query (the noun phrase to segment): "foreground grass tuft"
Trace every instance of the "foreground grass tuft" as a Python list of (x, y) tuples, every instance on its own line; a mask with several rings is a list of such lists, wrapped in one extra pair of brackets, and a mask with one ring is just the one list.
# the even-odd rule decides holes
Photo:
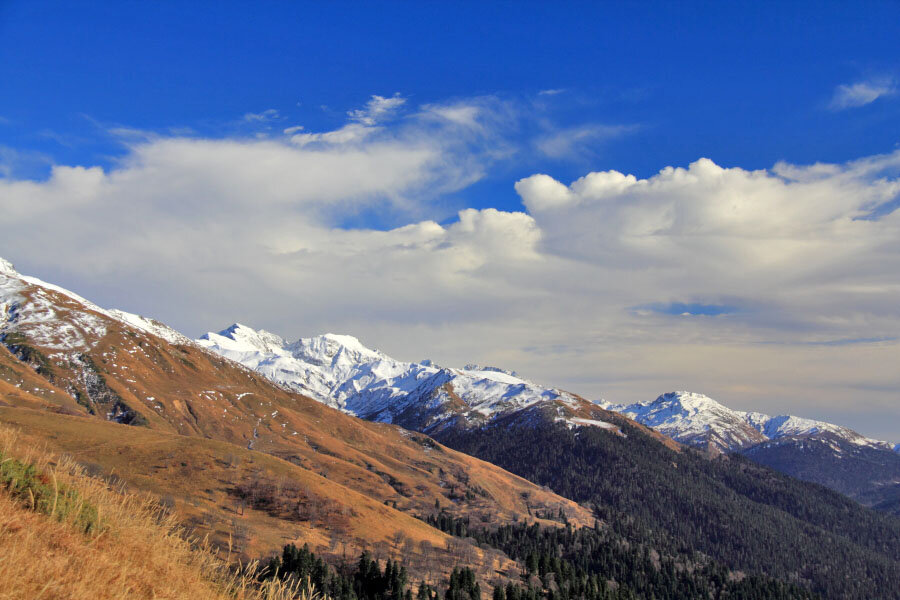
[(326, 600), (309, 585), (275, 580), (258, 583), (258, 565), (236, 566), (198, 540), (188, 538), (173, 516), (152, 499), (114, 489), (104, 480), (88, 476), (80, 466), (68, 458), (52, 456), (34, 447), (23, 447), (13, 429), (0, 425), (0, 600), (67, 598), (73, 600), (114, 600), (136, 598), (162, 598), (200, 600)]
[(100, 530), (99, 514), (96, 507), (87, 502), (76, 490), (67, 485), (59, 484), (54, 471), (48, 475), (41, 472), (33, 465), (6, 456), (0, 451), (0, 485), (5, 487), (8, 494), (26, 503), (31, 509), (67, 523), (86, 534), (90, 534)]

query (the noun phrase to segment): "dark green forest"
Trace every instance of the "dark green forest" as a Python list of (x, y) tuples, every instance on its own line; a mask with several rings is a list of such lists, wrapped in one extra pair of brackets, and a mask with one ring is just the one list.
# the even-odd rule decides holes
[[(723, 600), (806, 600), (816, 596), (801, 588), (759, 576), (730, 578), (727, 569), (710, 563), (688, 567), (668, 560), (660, 561), (647, 550), (635, 551), (609, 542), (607, 534), (587, 528), (529, 526), (518, 524), (503, 526), (496, 530), (482, 529), (470, 531), (480, 543), (502, 550), (526, 566), (519, 583), (511, 581), (493, 588), (493, 600), (691, 600), (702, 597)], [(320, 592), (335, 600), (414, 600), (481, 600), (482, 591), (474, 572), (466, 566), (455, 566), (441, 591), (420, 582), (414, 595), (405, 566), (388, 559), (383, 567), (365, 551), (356, 564), (342, 572), (328, 565), (305, 546), (301, 549), (289, 543), (280, 556), (270, 559), (261, 573), (262, 578), (294, 579), (301, 582), (309, 581)], [(435, 523), (459, 531), (459, 523), (443, 514)]]
[(764, 575), (801, 585), (827, 598), (887, 599), (900, 597), (900, 519), (873, 511), (819, 485), (797, 481), (734, 454), (713, 459), (690, 449), (674, 452), (637, 428), (623, 425), (621, 434), (594, 427), (568, 428), (561, 424), (536, 424), (501, 423), (481, 430), (447, 432), (438, 439), (449, 446), (493, 463), (578, 502), (592, 506), (598, 519), (620, 538), (674, 557), (690, 557), (696, 552), (705, 553), (732, 571)]
[(663, 556), (648, 546), (630, 543), (597, 523), (594, 528), (558, 527), (519, 523), (492, 528), (474, 526), (466, 519), (457, 519), (446, 513), (424, 517), (430, 524), (452, 535), (474, 538), (478, 544), (497, 548), (525, 566), (521, 584), (508, 583), (505, 587), (495, 589), (494, 600), (598, 600), (635, 598), (685, 600), (700, 598), (762, 600), (813, 598), (817, 596), (800, 586), (784, 583), (767, 576), (734, 574), (720, 563), (699, 555), (676, 558)]

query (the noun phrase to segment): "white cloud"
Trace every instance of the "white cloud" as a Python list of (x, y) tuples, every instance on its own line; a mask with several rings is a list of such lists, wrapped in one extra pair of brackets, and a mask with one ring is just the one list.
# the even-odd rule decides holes
[(873, 102), (879, 98), (898, 94), (895, 79), (888, 77), (884, 77), (848, 84), (844, 84), (837, 86), (829, 106), (833, 110), (840, 110), (864, 106)]
[(40, 152), (34, 151), (24, 151), (0, 144), (0, 178), (11, 178), (17, 176), (22, 176), (22, 174), (45, 169), (52, 164), (52, 160), (50, 156)]
[(279, 119), (280, 117), (279, 111), (275, 109), (268, 109), (258, 113), (247, 112), (243, 117), (244, 121), (252, 123), (259, 123)]
[(891, 299), (898, 289), (891, 273), (900, 272), (900, 220), (894, 212), (876, 220), (864, 218), (899, 196), (900, 152), (841, 165), (802, 167), (779, 166), (776, 172), (723, 168), (704, 158), (686, 168), (667, 168), (647, 180), (613, 171), (589, 174), (567, 186), (545, 175), (536, 175), (517, 182), (516, 188), (542, 232), (542, 252), (574, 260), (630, 282), (626, 303), (669, 302), (702, 302), (736, 304), (746, 313), (729, 321), (745, 339), (807, 339), (814, 336), (867, 338), (882, 335), (885, 326), (897, 327), (900, 316)]
[(536, 140), (536, 145), (540, 152), (546, 156), (554, 159), (575, 157), (591, 153), (591, 148), (598, 144), (621, 136), (634, 131), (636, 127), (625, 125), (614, 125), (590, 124), (554, 130)]
[(349, 123), (338, 129), (329, 132), (315, 133), (296, 133), (291, 136), (291, 141), (295, 144), (302, 147), (310, 144), (319, 143), (327, 145), (346, 145), (361, 142), (380, 129), (372, 126), (368, 126), (358, 123)]
[(365, 107), (361, 109), (350, 110), (347, 114), (352, 120), (367, 126), (371, 126), (386, 120), (391, 117), (405, 104), (406, 100), (397, 93), (390, 97), (384, 97), (377, 95), (373, 95), (367, 103)]
[[(449, 224), (441, 194), (466, 187), (515, 146), (503, 132), (517, 118), (503, 101), (482, 99), (416, 108), (404, 119), (367, 125), (358, 120), (299, 145), (284, 138), (259, 140), (158, 137), (137, 140), (114, 169), (56, 166), (47, 181), (0, 179), (0, 255), (44, 279), (54, 280), (100, 302), (157, 317), (193, 335), (239, 320), (294, 336), (330, 331), (348, 332), (400, 358), (499, 364), (586, 395), (630, 402), (675, 388), (695, 388), (737, 406), (834, 418), (852, 395), (858, 416), (842, 420), (877, 435), (879, 423), (900, 422), (895, 400), (900, 324), (900, 214), (886, 209), (900, 195), (900, 152), (841, 164), (804, 166), (780, 164), (767, 171), (724, 168), (706, 159), (644, 179), (614, 171), (590, 173), (569, 185), (540, 173), (515, 183), (527, 212), (465, 209)], [(672, 304), (734, 306), (723, 315), (685, 318), (639, 307)], [(396, 225), (386, 230), (341, 227), (358, 214), (374, 214)], [(836, 344), (832, 340), (880, 340), (876, 343)]]

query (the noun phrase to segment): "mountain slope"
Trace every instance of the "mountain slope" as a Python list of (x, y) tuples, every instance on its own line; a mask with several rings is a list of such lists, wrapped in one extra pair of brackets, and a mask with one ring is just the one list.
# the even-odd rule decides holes
[(252, 568), (235, 570), (225, 554), (217, 553), (207, 545), (193, 543), (184, 533), (175, 515), (166, 507), (89, 474), (70, 457), (49, 452), (43, 440), (37, 442), (8, 426), (0, 425), (0, 572), (0, 596), (6, 600), (32, 600), (40, 598), (65, 598), (69, 600), (122, 600), (126, 598), (190, 598), (194, 600), (297, 600), (297, 594), (287, 585), (258, 585)]
[[(715, 458), (688, 450), (630, 419), (569, 393), (543, 388), (500, 370), (440, 368), (430, 363), (403, 363), (366, 348), (348, 336), (325, 335), (288, 344), (277, 336), (237, 325), (216, 334), (207, 334), (199, 343), (256, 369), (286, 386), (320, 386), (317, 391), (324, 401), (368, 419), (401, 422), (404, 426), (427, 431), (445, 444), (499, 465), (576, 501), (595, 504), (597, 514), (625, 539), (677, 554), (699, 550), (736, 570), (762, 573), (805, 584), (827, 597), (846, 598), (896, 597), (893, 583), (900, 575), (900, 550), (892, 544), (900, 535), (900, 521), (872, 512), (824, 488), (790, 479), (740, 458)], [(750, 444), (763, 438), (763, 432), (741, 420), (741, 430), (721, 439)], [(792, 431), (798, 421), (786, 420), (778, 426), (771, 420), (767, 431)], [(723, 410), (719, 416), (725, 421), (732, 416)]]
[[(863, 508), (818, 486), (801, 483), (740, 459), (710, 460), (625, 417), (570, 394), (541, 388), (511, 374), (476, 368), (456, 370), (404, 363), (391, 382), (403, 382), (408, 371), (419, 384), (411, 388), (373, 382), (386, 360), (337, 335), (308, 340), (289, 350), (270, 335), (260, 341), (265, 360), (275, 346), (317, 368), (339, 393), (347, 389), (342, 406), (369, 407), (369, 418), (417, 423), (448, 444), (514, 470), (532, 482), (391, 424), (359, 420), (182, 338), (151, 321), (101, 309), (65, 291), (19, 275), (9, 268), (0, 275), (0, 338), (10, 353), (3, 355), (5, 390), (0, 419), (106, 472), (121, 473), (135, 488), (171, 497), (175, 508), (252, 553), (263, 553), (288, 539), (307, 541), (338, 563), (349, 546), (351, 554), (370, 544), (385, 556), (399, 556), (427, 574), (430, 551), (443, 578), (455, 561), (474, 566), (481, 580), (517, 578), (522, 568), (494, 550), (452, 539), (411, 515), (443, 515), (486, 523), (535, 522), (555, 528), (560, 514), (574, 526), (592, 523), (596, 515), (603, 543), (641, 550), (632, 560), (651, 561), (658, 554), (665, 565), (689, 571), (712, 561), (703, 586), (750, 572), (801, 584), (832, 598), (893, 598), (900, 571), (895, 540), (900, 538), (900, 522)], [(611, 580), (623, 563), (612, 563), (591, 575)], [(419, 411), (415, 400), (435, 403), (433, 412)], [(439, 386), (429, 383), (437, 373), (451, 378)], [(345, 370), (351, 378), (331, 377)], [(354, 361), (368, 365), (357, 372)]]
[[(545, 530), (593, 524), (603, 542), (626, 550), (590, 573), (594, 600), (635, 597), (635, 592), (616, 574), (631, 560), (659, 554), (653, 547), (633, 545), (579, 505), (490, 464), (446, 448), (430, 438), (387, 424), (362, 421), (272, 382), (253, 371), (202, 348), (156, 322), (118, 311), (104, 310), (67, 291), (21, 275), (5, 264), (0, 277), (0, 422), (17, 427), (23, 438), (79, 460), (92, 472), (110, 478), (136, 492), (149, 492), (189, 522), (194, 531), (248, 559), (269, 553), (287, 542), (309, 544), (336, 565), (345, 564), (366, 547), (378, 558), (400, 559), (413, 576), (443, 585), (453, 565), (465, 565), (484, 586), (516, 582), (526, 567), (497, 549), (476, 546), (472, 539), (453, 539), (426, 522), (426, 516), (472, 520), (489, 529), (509, 522)], [(793, 589), (766, 577), (730, 583), (730, 569), (710, 558), (661, 556), (666, 563), (686, 570), (680, 576), (658, 579), (657, 589), (674, 591), (675, 580), (689, 589), (728, 590)], [(573, 422), (552, 402), (534, 404), (513, 414)], [(631, 423), (624, 417), (595, 408), (596, 413), (613, 419), (597, 429)], [(550, 593), (538, 587), (527, 593), (549, 600)], [(642, 428), (642, 433), (659, 441), (665, 438)], [(808, 598), (802, 590), (783, 597)]]
[(660, 396), (652, 402), (627, 405), (603, 404), (606, 408), (620, 412), (683, 443), (713, 452), (737, 452), (786, 474), (823, 485), (850, 496), (867, 505), (898, 514), (898, 506), (889, 500), (900, 495), (900, 455), (890, 443), (870, 439), (848, 428), (820, 421), (785, 415), (774, 417), (760, 413), (733, 410), (704, 395), (686, 392), (674, 392)]
[[(576, 395), (559, 389), (543, 387), (499, 368), (469, 365), (461, 369), (441, 367), (427, 360), (419, 363), (402, 362), (364, 346), (353, 336), (327, 334), (287, 343), (278, 335), (237, 324), (217, 333), (207, 333), (196, 342), (202, 346), (255, 370), (281, 386), (308, 394), (324, 403), (366, 420), (396, 424), (405, 428), (436, 435), (445, 430), (477, 428), (513, 414), (528, 415), (564, 422), (571, 426), (593, 426), (616, 430), (622, 422), (633, 422)], [(672, 444), (666, 437), (656, 435), (659, 441)]]
[[(48, 439), (69, 440), (62, 450), (116, 472), (146, 491), (185, 497), (189, 507), (190, 479), (186, 479), (179, 494), (165, 487), (163, 474), (186, 469), (185, 478), (192, 473), (194, 458), (229, 483), (208, 485), (218, 499), (211, 508), (214, 520), (226, 521), (243, 479), (232, 480), (238, 471), (213, 467), (196, 445), (205, 440), (224, 443), (208, 451), (224, 465), (248, 452), (271, 455), (290, 467), (267, 468), (260, 475), (264, 483), (299, 482), (301, 495), (315, 488), (311, 481), (322, 481), (322, 519), (277, 515), (273, 518), (287, 530), (300, 532), (292, 540), (327, 547), (338, 539), (357, 549), (424, 526), (418, 521), (411, 527), (409, 514), (424, 514), (438, 504), (454, 514), (470, 514), (487, 520), (532, 519), (532, 512), (564, 510), (577, 523), (593, 522), (588, 510), (487, 463), (443, 447), (427, 437), (389, 425), (362, 421), (277, 385), (258, 374), (206, 350), (159, 323), (122, 312), (104, 310), (70, 292), (19, 274), (6, 262), (0, 266), (0, 404), (2, 419), (45, 434)], [(116, 462), (117, 436), (132, 436), (154, 434), (146, 447), (160, 451), (141, 460)], [(279, 548), (285, 539), (261, 533), (247, 547), (261, 553)], [(357, 506), (360, 495), (379, 506), (379, 517), (365, 518)], [(439, 547), (444, 534), (434, 531), (424, 538)], [(178, 468), (177, 452), (193, 457), (186, 467)], [(229, 533), (219, 528), (219, 542)], [(250, 482), (254, 474), (239, 472)], [(68, 439), (60, 431), (74, 431)]]
[(900, 578), (900, 519), (865, 508), (834, 491), (785, 476), (736, 455), (711, 456), (688, 448), (678, 453), (625, 424), (621, 436), (593, 426), (570, 429), (559, 424), (522, 425), (499, 423), (486, 429), (458, 430), (440, 438), (448, 445), (494, 463), (579, 502), (594, 504), (597, 516), (610, 524), (612, 530), (635, 543), (646, 543), (665, 552), (686, 553), (697, 551), (726, 563), (732, 570), (749, 573), (760, 572), (788, 581), (801, 583), (827, 598), (900, 598), (896, 583)]

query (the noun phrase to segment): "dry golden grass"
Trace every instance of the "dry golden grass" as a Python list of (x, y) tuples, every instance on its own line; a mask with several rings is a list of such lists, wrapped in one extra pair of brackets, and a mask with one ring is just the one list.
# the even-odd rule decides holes
[(129, 598), (190, 598), (194, 600), (229, 598), (237, 600), (284, 600), (291, 598), (313, 600), (319, 596), (309, 587), (288, 587), (277, 581), (261, 587), (254, 584), (254, 564), (239, 570), (224, 557), (187, 538), (175, 520), (150, 499), (112, 489), (104, 481), (89, 477), (70, 459), (54, 457), (36, 448), (24, 446), (12, 428), (0, 426), (0, 452), (6, 460), (14, 459), (34, 466), (58, 485), (76, 490), (82, 499), (98, 511), (99, 525), (92, 534), (86, 534), (67, 517), (51, 516), (32, 509), (28, 503), (13, 498), (6, 488), (0, 489), (0, 599), (28, 599), (115, 600)]

